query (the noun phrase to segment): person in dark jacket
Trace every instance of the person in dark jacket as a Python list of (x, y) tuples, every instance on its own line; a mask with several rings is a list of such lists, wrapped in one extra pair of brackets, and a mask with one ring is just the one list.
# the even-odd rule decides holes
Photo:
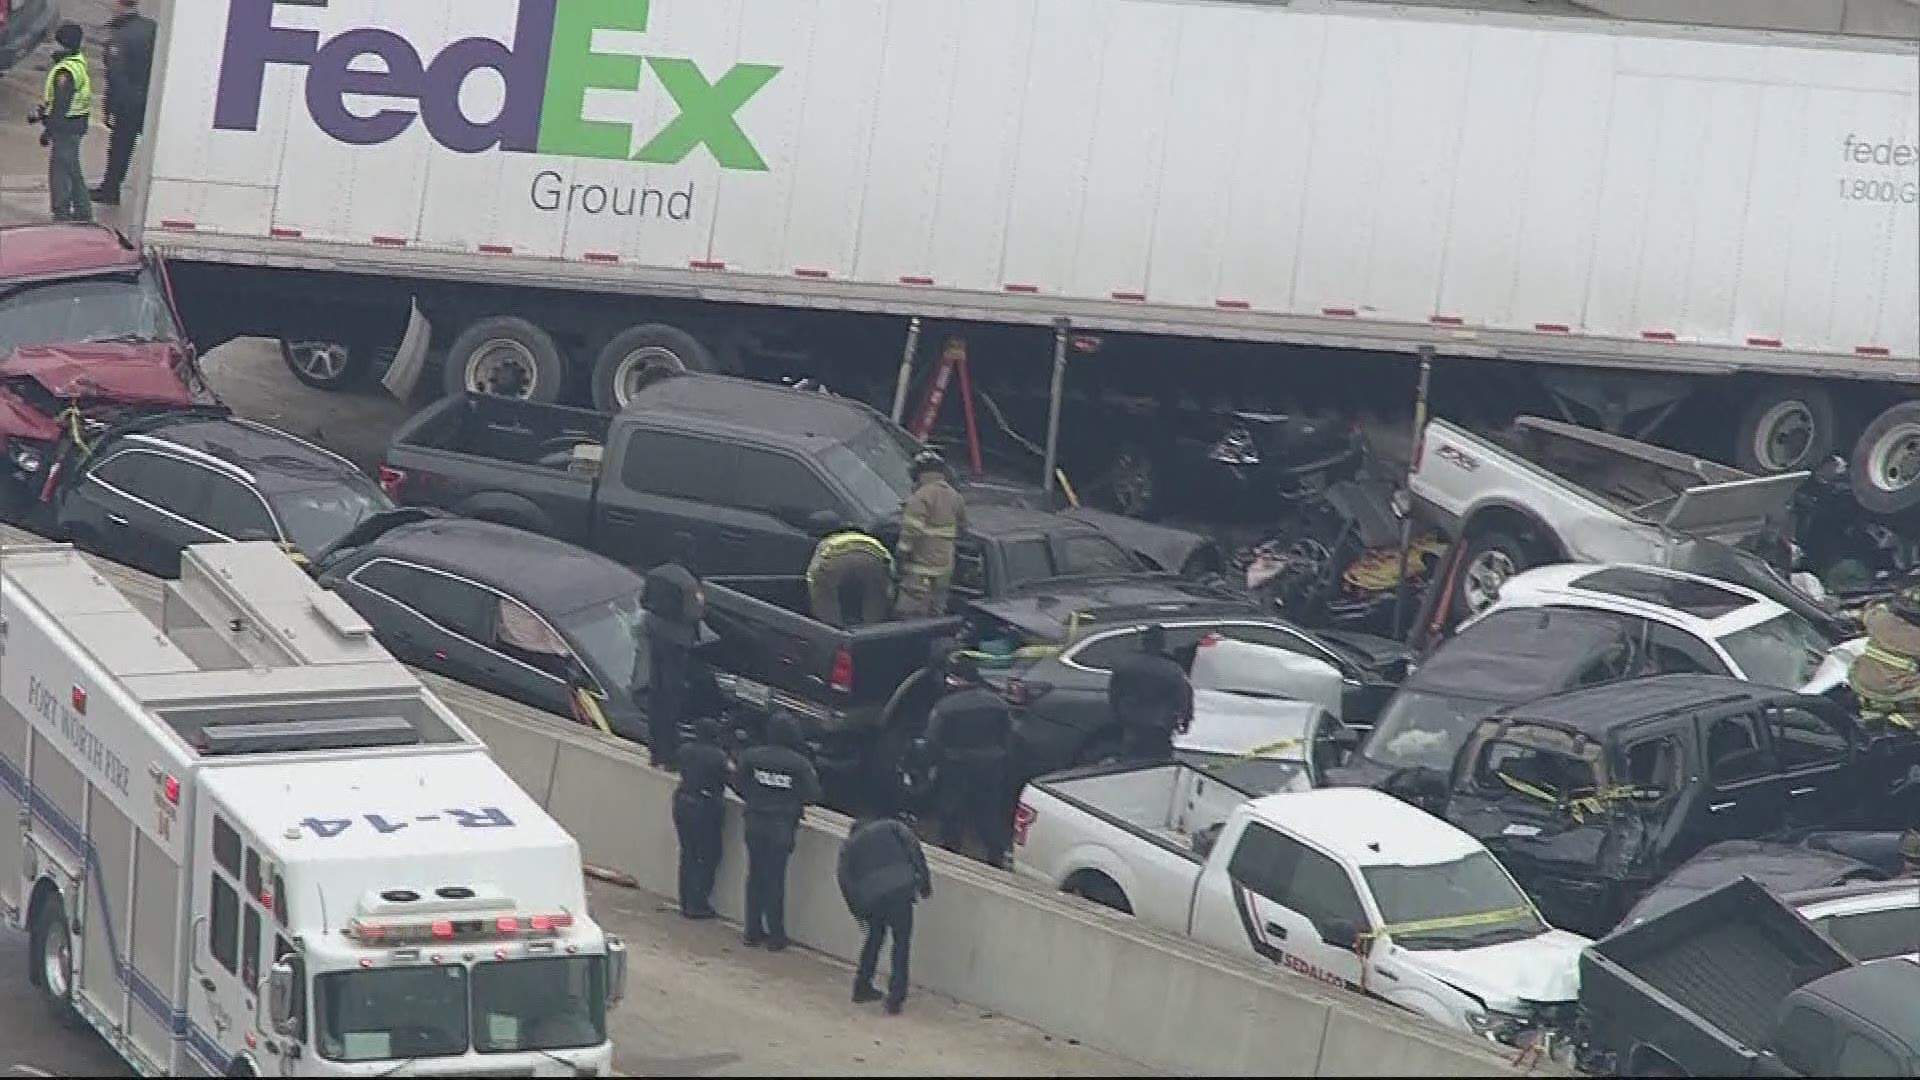
[(689, 690), (692, 648), (697, 642), (705, 605), (704, 592), (692, 568), (691, 539), (683, 534), (676, 538), (673, 559), (646, 572), (641, 603), (646, 614), (647, 660), (648, 741), (651, 761), (657, 768), (674, 769), (682, 721)]
[(1121, 731), (1123, 756), (1129, 760), (1160, 761), (1172, 759), (1174, 733), (1186, 730), (1193, 713), (1193, 692), (1186, 670), (1167, 654), (1165, 631), (1160, 625), (1151, 625), (1140, 634), (1140, 651), (1119, 658), (1111, 669), (1108, 696), (1112, 718)]
[(800, 736), (792, 716), (779, 709), (767, 721), (765, 742), (745, 750), (730, 781), (744, 802), (744, 829), (748, 858), (745, 904), (746, 918), (744, 941), (749, 947), (764, 944), (771, 951), (783, 950), (788, 945), (784, 916), (787, 868), (804, 808), (820, 797), (819, 781), (813, 766), (799, 750)]
[(900, 1013), (909, 988), (909, 962), (914, 904), (932, 894), (931, 877), (922, 846), (910, 827), (895, 815), (894, 809), (876, 800), (870, 812), (855, 823), (839, 853), (837, 871), (839, 885), (849, 911), (866, 931), (851, 995), (855, 1004), (881, 1000), (882, 994), (873, 986), (880, 950), (889, 934), (892, 938), (891, 968), (884, 1006), (889, 1015)]
[(82, 143), (88, 129), (93, 100), (92, 79), (82, 50), (83, 30), (77, 23), (63, 22), (54, 33), (57, 49), (45, 81), (42, 101), (34, 116), (42, 125), (41, 144), (49, 148), (49, 183), (52, 217), (57, 221), (92, 221), (92, 207), (80, 157)]
[(679, 901), (681, 914), (690, 919), (709, 919), (715, 916), (711, 896), (721, 855), (725, 807), (722, 793), (728, 781), (731, 764), (728, 754), (720, 745), (721, 731), (718, 721), (703, 717), (693, 724), (693, 741), (681, 750), (679, 759), (680, 781), (673, 797), (673, 819), (679, 843)]
[(1006, 804), (1013, 735), (1012, 710), (1004, 698), (981, 679), (975, 660), (963, 653), (946, 658), (945, 681), (948, 693), (933, 706), (925, 733), (926, 752), (936, 769), (935, 798), (939, 810), (941, 847), (963, 854), (966, 834), (970, 828), (984, 849), (984, 858), (996, 867), (1005, 864), (1010, 844), (1010, 809)]
[(117, 0), (117, 11), (108, 24), (111, 34), (104, 56), (107, 84), (103, 115), (109, 134), (107, 165), (101, 184), (90, 192), (93, 202), (117, 206), (137, 141), (143, 130), (157, 27), (156, 22), (138, 13), (138, 0)]

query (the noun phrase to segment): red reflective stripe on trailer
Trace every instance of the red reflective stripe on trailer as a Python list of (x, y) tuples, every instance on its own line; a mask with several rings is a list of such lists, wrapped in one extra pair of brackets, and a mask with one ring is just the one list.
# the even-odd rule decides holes
[(1676, 332), (1669, 330), (1648, 330), (1641, 331), (1642, 338), (1646, 340), (1671, 342), (1677, 340)]
[(1882, 346), (1862, 345), (1856, 347), (1855, 351), (1858, 355), (1874, 357), (1890, 357), (1890, 348)]
[(1570, 326), (1566, 324), (1548, 323), (1535, 323), (1534, 328), (1537, 332), (1550, 333), (1570, 333)]
[(483, 244), (478, 245), (478, 249), (481, 253), (501, 255), (511, 255), (514, 251), (514, 247), (503, 245), (487, 244)]
[(793, 271), (796, 276), (815, 279), (826, 279), (830, 277), (829, 271), (819, 268), (799, 267)]
[(694, 269), (712, 271), (724, 270), (727, 266), (723, 261), (709, 260), (689, 260), (689, 266)]
[(908, 275), (899, 276), (899, 282), (906, 285), (925, 286), (930, 286), (934, 284), (934, 280), (931, 276)]
[(1215, 303), (1217, 307), (1224, 309), (1237, 310), (1246, 310), (1250, 309), (1250, 302), (1245, 300), (1235, 299), (1216, 299)]
[(160, 226), (164, 229), (182, 231), (195, 231), (197, 227), (194, 221), (179, 219), (161, 219)]
[(1322, 312), (1323, 316), (1335, 317), (1357, 317), (1357, 310), (1353, 308), (1339, 307), (1323, 307)]
[(1436, 315), (1430, 316), (1430, 322), (1435, 325), (1454, 326), (1459, 326), (1464, 324), (1464, 320), (1461, 316), (1455, 315)]
[(379, 246), (398, 247), (406, 246), (407, 242), (403, 237), (376, 235), (371, 238), (372, 243)]
[(1003, 286), (1004, 291), (1015, 293), (1026, 293), (1031, 294), (1040, 292), (1038, 285), (1022, 283), (1008, 283)]
[(1131, 291), (1115, 291), (1111, 293), (1112, 299), (1118, 301), (1143, 302), (1147, 299), (1143, 292)]
[(1776, 338), (1757, 336), (1747, 336), (1746, 341), (1747, 345), (1756, 347), (1777, 348), (1782, 346), (1781, 340)]
[(620, 256), (614, 253), (598, 252), (583, 252), (582, 257), (585, 261), (603, 263), (616, 263), (620, 261)]
[(301, 238), (303, 234), (302, 230), (293, 228), (278, 227), (274, 227), (269, 231), (272, 238), (296, 239)]

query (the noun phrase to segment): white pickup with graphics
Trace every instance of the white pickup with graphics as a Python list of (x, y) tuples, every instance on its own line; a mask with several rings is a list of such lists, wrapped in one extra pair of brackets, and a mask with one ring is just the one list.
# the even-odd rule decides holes
[(1570, 1052), (1579, 954), (1589, 939), (1549, 927), (1503, 867), (1468, 834), (1384, 793), (1362, 788), (1331, 788), (1246, 798), (1246, 793), (1183, 764), (1091, 767), (1036, 780), (1023, 791), (1016, 820), (1015, 865), (1021, 874), (1231, 952), (1257, 955), (1296, 973), (1398, 1005), (1439, 1023), (1513, 1044)]
[(0, 913), (30, 935), (30, 976), (62, 1023), (91, 1025), (141, 1076), (610, 1075), (607, 1008), (621, 996), (626, 951), (589, 918), (577, 844), (498, 767), (472, 732), (372, 639), (370, 627), (267, 543), (190, 547), (155, 624), (68, 546), (41, 545), (0, 549), (0, 818), (19, 826), (0, 846)]

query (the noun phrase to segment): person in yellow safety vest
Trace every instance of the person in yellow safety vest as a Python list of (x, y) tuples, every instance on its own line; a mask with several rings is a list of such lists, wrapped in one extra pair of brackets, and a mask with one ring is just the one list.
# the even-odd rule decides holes
[(49, 148), (49, 183), (53, 218), (57, 221), (92, 221), (92, 205), (80, 157), (81, 145), (88, 129), (93, 102), (91, 77), (82, 51), (83, 31), (77, 23), (63, 22), (54, 33), (58, 48), (45, 80), (42, 102), (35, 116), (42, 125), (41, 144)]
[(881, 540), (839, 522), (818, 542), (806, 570), (806, 581), (813, 618), (842, 629), (886, 621), (892, 605), (893, 557)]
[(1871, 605), (1862, 616), (1868, 642), (1863, 654), (1852, 663), (1848, 683), (1859, 701), (1862, 721), (1876, 721), (1909, 729), (1920, 727), (1920, 590), (1908, 588), (1886, 603)]
[(956, 541), (966, 522), (964, 499), (948, 480), (945, 459), (938, 451), (926, 448), (913, 461), (915, 489), (905, 503), (896, 554), (901, 566), (895, 613), (903, 619), (945, 615), (954, 569)]

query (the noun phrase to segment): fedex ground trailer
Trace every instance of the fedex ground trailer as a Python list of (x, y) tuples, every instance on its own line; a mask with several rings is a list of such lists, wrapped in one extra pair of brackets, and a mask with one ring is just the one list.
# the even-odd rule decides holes
[(1703, 385), (1745, 418), (1737, 457), (1768, 472), (1799, 466), (1851, 438), (1840, 415), (1866, 419), (1920, 382), (1920, 44), (1302, 0), (1292, 5), (1234, 0), (209, 0), (173, 4), (148, 129), (155, 155), (140, 217), (148, 241), (167, 251), (186, 318), (205, 348), (242, 333), (280, 338), (303, 379), (336, 386), (397, 349), (388, 384), (405, 392), (435, 363), (447, 387), (618, 406), (651, 365), (730, 370), (761, 354), (794, 355), (849, 321), (914, 315), (958, 323), (1072, 327), (1175, 342), (1166, 357), (1224, 342), (1283, 381), (1358, 351), (1513, 360), (1598, 424), (1638, 434)]

